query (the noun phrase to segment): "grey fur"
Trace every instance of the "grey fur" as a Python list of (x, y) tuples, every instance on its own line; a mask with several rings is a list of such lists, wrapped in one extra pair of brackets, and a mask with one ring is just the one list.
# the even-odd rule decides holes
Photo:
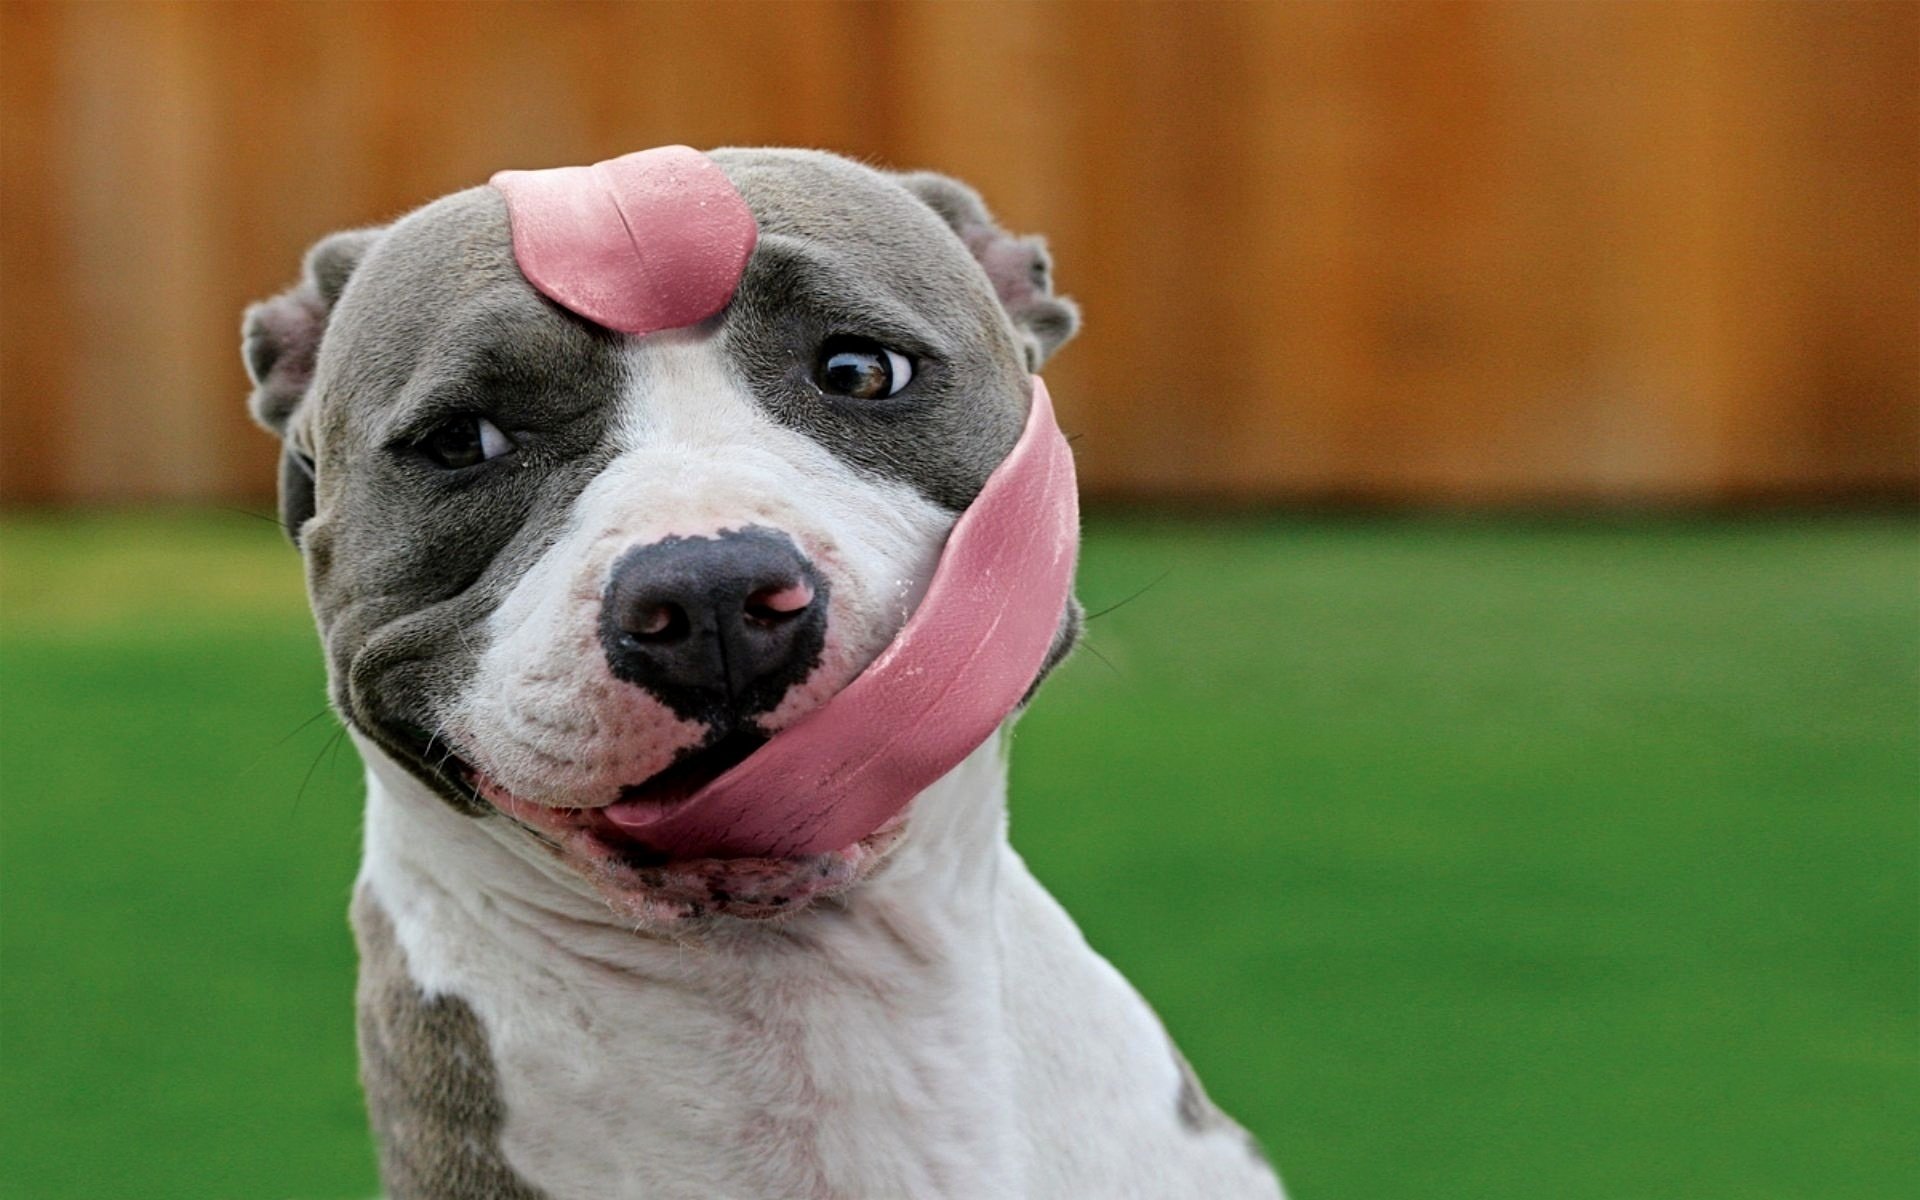
[(486, 1034), (473, 1010), (456, 996), (426, 996), (411, 977), (388, 915), (364, 888), (355, 893), (351, 914), (361, 957), (357, 999), (362, 1081), (379, 1154), (382, 1180), (390, 1200), (542, 1200), (544, 1194), (521, 1179), (506, 1162), (498, 1146), (505, 1115)]
[[(1030, 391), (1027, 368), (1012, 325), (983, 270), (956, 234), (927, 206), (881, 172), (830, 154), (795, 150), (720, 150), (712, 154), (750, 205), (761, 227), (758, 246), (722, 328), (763, 406), (778, 419), (811, 435), (859, 469), (904, 482), (952, 511), (964, 509), (1020, 435)], [(897, 398), (851, 403), (822, 394), (812, 384), (813, 348), (835, 333), (866, 336), (906, 353), (917, 361), (915, 379)]]
[[(314, 450), (316, 514), (303, 533), (311, 596), (327, 650), (334, 702), (344, 716), (457, 805), (479, 811), (458, 781), (442, 774), (434, 730), (475, 666), (477, 629), (564, 522), (575, 496), (614, 455), (606, 435), (625, 374), (617, 337), (547, 303), (526, 284), (513, 260), (504, 203), (493, 189), (477, 188), (443, 199), (398, 221), (368, 247), (332, 310), (306, 406), (297, 414)], [(439, 419), (480, 409), (522, 443), (520, 453), (456, 477), (433, 466), (411, 448)]]
[(321, 344), (331, 312), (354, 268), (377, 238), (378, 229), (344, 231), (321, 240), (305, 256), (301, 281), (284, 294), (249, 307), (243, 318), (242, 357), (254, 386), (248, 407), (255, 420), (284, 441), (279, 473), (280, 522), (291, 540), (299, 546), (303, 527), (313, 514), (315, 502), (313, 458), (305, 432), (296, 421), (311, 386)]

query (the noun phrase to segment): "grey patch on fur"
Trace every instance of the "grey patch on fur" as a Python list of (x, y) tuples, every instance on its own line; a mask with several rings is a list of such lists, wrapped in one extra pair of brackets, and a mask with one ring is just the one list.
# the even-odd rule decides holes
[(456, 996), (426, 996), (411, 977), (388, 915), (363, 888), (356, 892), (351, 914), (361, 954), (357, 998), (361, 1075), (379, 1153), (381, 1177), (390, 1200), (425, 1200), (457, 1197), (490, 1200), (542, 1200), (544, 1194), (521, 1179), (505, 1161), (498, 1144), (505, 1114), (485, 1032), (473, 1010)]
[(1176, 1110), (1182, 1124), (1191, 1131), (1198, 1133), (1217, 1128), (1229, 1120), (1210, 1100), (1187, 1059), (1178, 1049), (1170, 1044), (1169, 1049), (1179, 1073), (1180, 1085), (1176, 1103)]
[(1169, 1051), (1179, 1072), (1180, 1084), (1175, 1104), (1176, 1112), (1183, 1127), (1195, 1134), (1223, 1131), (1235, 1134), (1242, 1140), (1250, 1155), (1263, 1164), (1267, 1164), (1269, 1160), (1257, 1139), (1213, 1103), (1206, 1093), (1191, 1065), (1178, 1048), (1169, 1041)]
[(1241, 1135), (1244, 1148), (1250, 1157), (1263, 1166), (1272, 1169), (1272, 1162), (1263, 1145), (1251, 1132), (1241, 1129)]
[[(811, 151), (725, 149), (712, 152), (756, 216), (760, 240), (722, 326), (729, 349), (742, 364), (757, 398), (775, 419), (813, 437), (859, 470), (905, 484), (954, 512), (964, 509), (1020, 436), (1030, 398), (1028, 342), (972, 249), (939, 211), (894, 177), (834, 155)], [(915, 360), (915, 378), (895, 397), (864, 402), (826, 395), (814, 383), (814, 369), (821, 344), (837, 334), (872, 338)]]

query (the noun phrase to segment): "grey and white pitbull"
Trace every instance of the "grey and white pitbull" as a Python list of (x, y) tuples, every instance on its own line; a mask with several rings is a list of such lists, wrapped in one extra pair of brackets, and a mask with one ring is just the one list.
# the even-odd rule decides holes
[[(923, 592), (949, 530), (1020, 435), (1034, 369), (1076, 330), (1076, 309), (1053, 293), (1044, 249), (1000, 230), (972, 190), (937, 174), (894, 175), (815, 151), (723, 150), (711, 154), (751, 211), (759, 239), (725, 310), (690, 327), (628, 337), (582, 319), (538, 293), (517, 265), (502, 193), (484, 186), (441, 199), (384, 228), (335, 234), (312, 249), (297, 287), (249, 311), (244, 336), (254, 415), (283, 439), (282, 519), (303, 552), (336, 707), (368, 766), (365, 856), (351, 912), (362, 959), (358, 1000), (362, 1070), (386, 1188), (395, 1197), (1276, 1197), (1280, 1187), (1249, 1136), (1211, 1104), (1149, 1007), (1080, 934), (1007, 842), (1002, 738), (991, 738), (874, 834), (834, 852), (789, 858), (662, 860), (595, 815), (617, 799), (673, 803), (836, 694), (895, 637)], [(1080, 618), (1068, 604), (1048, 668), (1070, 649)], [(690, 620), (698, 637), (656, 637)]]

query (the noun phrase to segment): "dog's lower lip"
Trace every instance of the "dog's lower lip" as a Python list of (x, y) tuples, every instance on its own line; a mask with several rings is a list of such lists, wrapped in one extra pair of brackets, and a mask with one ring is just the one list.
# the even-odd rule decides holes
[(724, 740), (682, 760), (672, 778), (653, 777), (606, 806), (549, 805), (518, 797), (483, 772), (468, 770), (466, 780), (480, 798), (585, 879), (625, 919), (672, 921), (707, 915), (759, 920), (787, 916), (808, 908), (815, 900), (840, 893), (866, 877), (901, 838), (904, 812), (868, 836), (827, 854), (733, 858), (682, 855), (648, 846), (643, 829), (629, 831), (609, 815), (611, 808), (629, 805), (671, 806), (675, 794), (691, 795), (753, 752), (764, 738), (755, 736)]
[(643, 782), (622, 787), (618, 798), (609, 804), (575, 806), (528, 801), (512, 794), (482, 773), (466, 766), (462, 773), (467, 785), (494, 807), (515, 820), (550, 834), (562, 828), (584, 826), (603, 842), (636, 863), (663, 863), (674, 857), (654, 850), (633, 831), (673, 810), (757, 750), (767, 739), (756, 731), (735, 731), (700, 749), (687, 754)]

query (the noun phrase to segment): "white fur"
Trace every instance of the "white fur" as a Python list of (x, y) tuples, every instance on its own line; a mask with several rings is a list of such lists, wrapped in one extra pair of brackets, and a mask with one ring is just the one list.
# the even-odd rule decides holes
[(755, 524), (786, 533), (829, 580), (828, 634), (820, 665), (761, 723), (775, 731), (843, 687), (892, 639), (923, 593), (953, 516), (907, 487), (858, 475), (815, 441), (766, 417), (710, 340), (683, 332), (657, 334), (631, 349), (618, 457), (583, 490), (559, 539), (513, 589), (489, 621), (479, 670), (459, 711), (449, 715), (444, 732), (463, 759), (524, 800), (571, 806), (601, 805), (670, 764), (676, 753), (702, 741), (703, 729), (677, 718), (654, 698), (612, 677), (599, 642), (599, 607), (612, 563), (625, 551), (673, 535), (699, 537)]
[(847, 896), (776, 924), (717, 919), (677, 941), (635, 932), (612, 921), (603, 900), (505, 821), (459, 816), (362, 740), (370, 770), (366, 854), (361, 883), (390, 915), (413, 977), (430, 994), (453, 994), (472, 1006), (487, 1034), (507, 1115), (501, 1149), (518, 1174), (556, 1198), (891, 1197), (1233, 1198), (1278, 1196), (1277, 1186), (1231, 1128), (1195, 1134), (1176, 1117), (1179, 1074), (1159, 1020), (1116, 971), (1092, 950), (1005, 840), (1005, 771), (997, 738), (916, 800), (906, 838), (885, 867)]

